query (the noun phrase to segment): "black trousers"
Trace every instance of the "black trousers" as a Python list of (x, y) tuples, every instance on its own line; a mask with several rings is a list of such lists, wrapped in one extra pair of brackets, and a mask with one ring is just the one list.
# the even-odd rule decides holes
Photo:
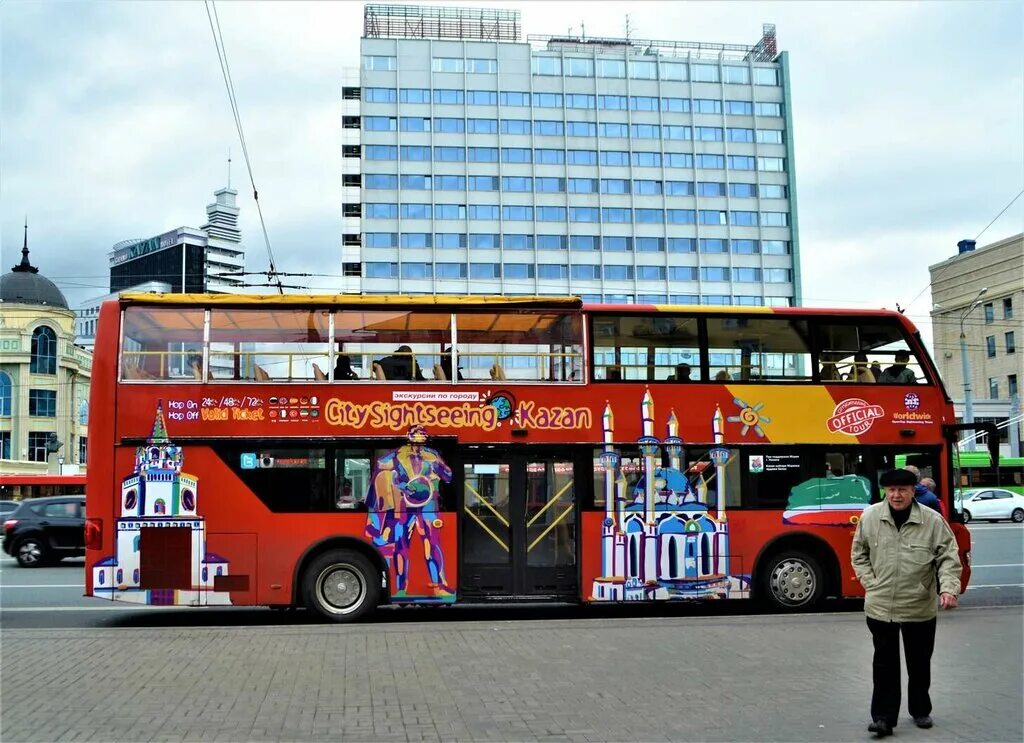
[(908, 679), (908, 711), (913, 718), (930, 715), (932, 708), (929, 694), (931, 657), (933, 652), (936, 628), (936, 618), (921, 622), (890, 623), (869, 618), (867, 623), (872, 635), (874, 648), (873, 663), (873, 690), (871, 704), (871, 720), (884, 720), (893, 726), (897, 724), (901, 702), (901, 682), (899, 649), (902, 632)]

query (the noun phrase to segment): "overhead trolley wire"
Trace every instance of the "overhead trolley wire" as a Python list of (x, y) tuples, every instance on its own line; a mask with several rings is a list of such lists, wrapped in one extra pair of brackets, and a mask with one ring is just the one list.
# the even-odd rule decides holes
[[(204, 4), (207, 14), (228, 96), (253, 192), (253, 196), (257, 209), (269, 262), (269, 269), (268, 276), (277, 274), (276, 266), (264, 217), (258, 195), (248, 150), (235, 93), (225, 46), (214, 1), (210, 0), (205, 0)], [(278, 279), (276, 285), (280, 293), (284, 294), (284, 287)]]
[[(977, 241), (1024, 193), (1024, 189), (1021, 189), (991, 221), (978, 234), (974, 239)], [(909, 309), (934, 283), (939, 277), (951, 264), (948, 264), (938, 270), (935, 275), (915, 297), (910, 302), (905, 309)]]

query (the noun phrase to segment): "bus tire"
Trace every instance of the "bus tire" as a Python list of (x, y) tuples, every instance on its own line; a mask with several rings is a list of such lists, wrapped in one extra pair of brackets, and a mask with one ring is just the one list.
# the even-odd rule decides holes
[(770, 556), (760, 572), (761, 583), (760, 594), (767, 603), (776, 610), (787, 611), (796, 611), (814, 606), (822, 600), (825, 589), (825, 576), (824, 571), (818, 559), (807, 553), (801, 551), (789, 550)]
[(336, 549), (329, 550), (318, 556), (309, 564), (303, 575), (303, 596), (306, 606), (314, 610), (324, 618), (336, 622), (355, 622), (361, 620), (374, 610), (378, 603), (380, 581), (379, 573), (366, 557), (352, 550)]
[(1020, 523), (1024, 522), (1024, 509), (1016, 508), (1018, 509), (1014, 509), (1011, 515), (1011, 519), (1013, 522)]
[(962, 520), (964, 524), (970, 523), (972, 519), (971, 513), (965, 509), (962, 513)]

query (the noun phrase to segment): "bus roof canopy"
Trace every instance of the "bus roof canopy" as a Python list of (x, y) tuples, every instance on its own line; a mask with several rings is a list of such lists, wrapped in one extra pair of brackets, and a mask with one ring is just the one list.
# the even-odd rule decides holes
[(162, 294), (127, 292), (120, 295), (120, 303), (125, 304), (215, 306), (265, 306), (269, 307), (292, 306), (368, 307), (372, 306), (441, 307), (457, 307), (468, 308), (506, 306), (513, 308), (544, 308), (577, 309), (583, 305), (580, 297), (512, 296), (490, 296), (431, 295), (426, 296), (333, 294), (322, 295), (188, 294)]

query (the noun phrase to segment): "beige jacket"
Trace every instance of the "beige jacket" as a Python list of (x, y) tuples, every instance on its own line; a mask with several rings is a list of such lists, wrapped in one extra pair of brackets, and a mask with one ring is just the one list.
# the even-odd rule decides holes
[[(852, 563), (858, 579), (866, 591), (865, 610), (868, 617), (885, 622), (926, 621), (937, 615), (937, 592), (959, 595), (961, 568), (955, 537), (948, 525), (939, 513), (913, 502), (907, 522), (898, 530), (892, 518), (888, 503), (883, 501), (865, 508), (857, 527), (852, 546)], [(940, 590), (936, 591), (936, 571)]]

